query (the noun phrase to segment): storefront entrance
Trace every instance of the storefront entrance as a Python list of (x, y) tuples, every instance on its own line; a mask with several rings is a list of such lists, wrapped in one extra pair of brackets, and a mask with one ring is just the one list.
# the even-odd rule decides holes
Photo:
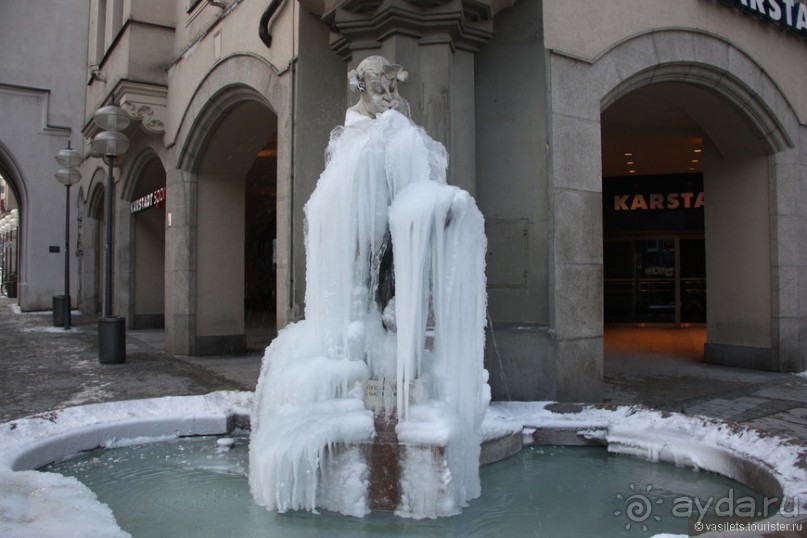
[[(685, 82), (650, 82), (608, 102), (601, 115), (603, 270), (603, 318), (606, 332), (609, 325), (679, 327), (688, 325), (707, 328), (703, 359), (710, 363), (765, 369), (776, 368), (771, 359), (778, 353), (773, 345), (782, 334), (782, 326), (776, 323), (774, 289), (782, 297), (788, 293), (777, 278), (771, 254), (777, 251), (777, 229), (772, 227), (772, 193), (783, 194), (771, 186), (771, 139), (748, 123), (728, 94), (711, 91), (684, 73)], [(747, 103), (763, 106), (749, 95)]]
[(605, 296), (605, 323), (653, 324), (702, 324), (706, 322), (705, 243), (703, 237), (684, 237), (666, 236), (606, 240), (604, 244)]
[(639, 325), (654, 324), (683, 326), (706, 323), (706, 264), (704, 232), (704, 204), (702, 175), (698, 173), (604, 178), (603, 185), (604, 244), (603, 251), (604, 275), (604, 315), (606, 323)]

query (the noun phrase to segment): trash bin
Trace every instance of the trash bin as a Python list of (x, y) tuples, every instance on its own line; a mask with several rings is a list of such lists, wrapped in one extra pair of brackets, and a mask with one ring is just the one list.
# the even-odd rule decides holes
[(3, 283), (3, 287), (8, 298), (17, 298), (17, 282), (15, 277), (13, 280), (8, 280)]
[(124, 363), (126, 354), (125, 341), (125, 317), (99, 317), (98, 336), (99, 360), (101, 364), (115, 364)]
[[(65, 311), (66, 303), (64, 295), (58, 295), (52, 297), (53, 318), (53, 327), (64, 327), (65, 323)], [(69, 297), (67, 303), (69, 305)]]

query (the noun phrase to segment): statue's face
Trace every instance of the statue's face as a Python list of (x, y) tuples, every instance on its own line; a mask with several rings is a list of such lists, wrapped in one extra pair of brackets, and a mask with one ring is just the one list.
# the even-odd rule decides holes
[(397, 89), (397, 81), (395, 77), (389, 77), (369, 72), (365, 74), (365, 90), (362, 92), (361, 97), (365, 110), (373, 117), (388, 110), (397, 106), (400, 98)]

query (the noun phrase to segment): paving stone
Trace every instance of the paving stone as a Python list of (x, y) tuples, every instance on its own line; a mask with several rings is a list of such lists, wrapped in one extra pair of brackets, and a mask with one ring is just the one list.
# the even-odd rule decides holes
[(804, 378), (798, 378), (793, 376), (800, 381), (794, 381), (783, 386), (767, 387), (755, 391), (752, 395), (765, 398), (790, 400), (804, 404), (807, 404), (807, 380), (801, 381)]
[(0, 422), (69, 406), (110, 401), (176, 395), (204, 394), (217, 390), (245, 390), (245, 385), (227, 379), (211, 371), (195, 366), (154, 348), (153, 342), (140, 345), (142, 337), (127, 337), (127, 356), (124, 364), (100, 365), (97, 350), (97, 316), (75, 313), (71, 316), (73, 322), (70, 330), (52, 326), (52, 313), (20, 313), (5, 296), (0, 302)]
[(796, 408), (784, 412), (745, 422), (743, 424), (750, 427), (772, 432), (783, 434), (804, 440), (807, 439), (807, 408)]

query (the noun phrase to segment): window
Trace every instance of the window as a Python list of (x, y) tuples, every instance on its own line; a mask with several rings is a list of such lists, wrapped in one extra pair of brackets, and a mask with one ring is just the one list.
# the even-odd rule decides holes
[(96, 37), (93, 64), (98, 65), (103, 57), (106, 49), (105, 44), (106, 22), (106, 0), (98, 0), (97, 16), (95, 23), (95, 31)]
[(93, 54), (92, 63), (97, 65), (100, 64), (104, 56), (123, 27), (124, 17), (124, 0), (97, 0), (97, 14), (95, 22), (95, 40)]

